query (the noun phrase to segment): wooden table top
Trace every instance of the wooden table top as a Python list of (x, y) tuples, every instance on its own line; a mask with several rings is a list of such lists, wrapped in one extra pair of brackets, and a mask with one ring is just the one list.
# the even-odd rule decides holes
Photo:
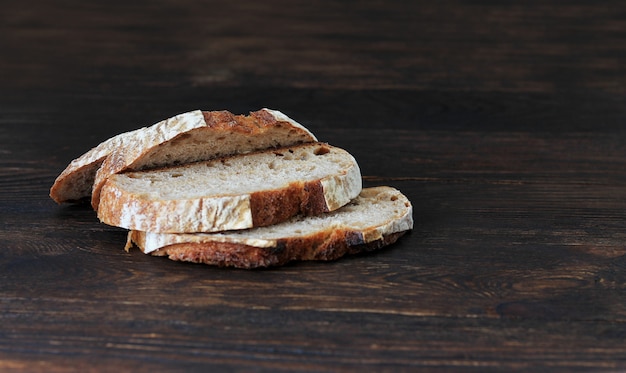
[[(26, 2), (4, 1), (0, 24), (0, 371), (399, 371), (498, 370), (557, 371), (626, 369), (626, 16), (623, 1), (583, 2), (404, 1), (312, 2), (304, 4), (275, 0), (120, 2), (40, 1)], [(74, 158), (109, 137), (193, 109), (249, 112), (264, 107), (279, 109), (311, 129), (322, 140), (350, 151), (360, 164), (366, 186), (391, 185), (401, 190), (413, 203), (415, 228), (395, 245), (370, 254), (347, 257), (331, 263), (305, 262), (267, 270), (237, 270), (181, 263), (124, 250), (125, 231), (101, 224), (88, 205), (57, 206), (47, 195), (56, 175)]]

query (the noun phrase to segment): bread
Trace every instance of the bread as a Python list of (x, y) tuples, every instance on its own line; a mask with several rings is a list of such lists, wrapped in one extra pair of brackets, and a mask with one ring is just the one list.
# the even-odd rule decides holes
[(127, 249), (136, 244), (144, 253), (160, 256), (166, 256), (174, 260), (244, 268), (250, 268), (275, 266), (298, 260), (334, 260), (346, 255), (377, 249), (395, 242), (398, 238), (413, 228), (412, 207), (408, 199), (396, 189), (389, 187), (364, 188), (359, 196), (345, 206), (333, 212), (314, 216), (298, 216), (277, 225), (230, 232), (215, 233), (171, 234), (148, 233), (139, 231), (131, 231), (128, 236)]
[(96, 172), (106, 157), (115, 149), (124, 147), (127, 144), (134, 144), (140, 140), (140, 134), (145, 128), (119, 134), (101, 143), (79, 157), (71, 161), (69, 165), (59, 174), (50, 190), (50, 196), (56, 203), (75, 202), (90, 197)]
[(126, 249), (135, 244), (145, 253), (177, 260), (241, 268), (251, 268), (275, 266), (298, 260), (333, 260), (343, 256), (376, 249), (393, 243), (413, 227), (412, 206), (406, 197), (391, 187), (362, 188), (361, 174), (356, 160), (345, 150), (319, 142), (310, 131), (278, 111), (263, 109), (246, 116), (232, 114), (226, 111), (194, 111), (178, 115), (150, 126), (118, 135), (105, 141), (73, 161), (57, 178), (50, 190), (50, 196), (58, 203), (78, 201), (91, 197), (91, 202), (101, 222), (130, 230)]
[(214, 158), (225, 155), (252, 151), (272, 147), (277, 147), (317, 141), (314, 135), (302, 126), (277, 110), (263, 109), (246, 116), (232, 114), (226, 111), (193, 111), (181, 114), (147, 127), (118, 135), (105, 141), (71, 162), (57, 178), (50, 190), (50, 197), (58, 203), (78, 201), (92, 196), (92, 206), (97, 209), (99, 190), (108, 176), (128, 169), (137, 170), (149, 167), (160, 166)]
[(138, 172), (128, 172), (110, 176), (102, 188), (98, 212), (98, 216), (103, 223), (128, 229), (164, 233), (211, 232), (265, 226), (278, 223), (298, 214), (314, 215), (335, 210), (347, 203), (358, 195), (362, 187), (361, 174), (356, 160), (345, 150), (322, 143), (312, 143), (289, 147), (231, 156), (203, 162), (190, 163), (178, 166)]
[(171, 136), (158, 133), (144, 135), (141, 142), (135, 146), (123, 147), (110, 154), (101, 165), (96, 174), (92, 192), (92, 206), (96, 211), (99, 207), (100, 191), (109, 176), (128, 170), (139, 170), (171, 165), (188, 163), (259, 150), (317, 141), (314, 135), (301, 125), (280, 112), (268, 109), (251, 112), (249, 116), (234, 115), (227, 111), (202, 112), (205, 125), (180, 133), (175, 133)]

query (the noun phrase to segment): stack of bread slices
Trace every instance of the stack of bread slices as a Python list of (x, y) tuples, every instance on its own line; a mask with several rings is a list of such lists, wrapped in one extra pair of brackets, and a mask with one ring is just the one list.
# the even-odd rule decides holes
[(136, 246), (145, 253), (183, 261), (244, 268), (276, 266), (299, 260), (333, 260), (345, 255), (373, 250), (391, 244), (413, 227), (411, 202), (401, 193), (392, 187), (363, 188), (359, 166), (353, 156), (343, 149), (321, 142), (307, 129), (277, 110), (263, 109), (246, 115), (235, 115), (227, 111), (193, 111), (178, 115), (150, 126), (112, 137), (71, 162), (55, 181), (50, 191), (50, 197), (58, 203), (90, 200), (101, 222), (129, 230), (126, 249)]

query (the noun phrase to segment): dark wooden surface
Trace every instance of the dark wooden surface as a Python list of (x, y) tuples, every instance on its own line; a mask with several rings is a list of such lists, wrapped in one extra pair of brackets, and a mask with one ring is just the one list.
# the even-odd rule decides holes
[[(626, 10), (623, 1), (356, 1), (336, 2), (246, 1), (28, 2), (3, 0), (0, 16), (0, 371), (414, 371), (501, 370), (554, 371), (623, 370), (626, 366)], [(415, 230), (387, 250), (328, 263), (300, 263), (273, 270), (244, 271), (183, 264), (124, 250), (125, 232), (100, 224), (88, 206), (57, 206), (46, 195), (55, 177), (72, 159), (108, 137), (193, 109), (226, 109), (242, 114), (265, 106), (281, 110), (308, 126), (320, 139), (353, 152), (362, 167), (366, 185), (393, 185), (405, 193), (414, 205)]]

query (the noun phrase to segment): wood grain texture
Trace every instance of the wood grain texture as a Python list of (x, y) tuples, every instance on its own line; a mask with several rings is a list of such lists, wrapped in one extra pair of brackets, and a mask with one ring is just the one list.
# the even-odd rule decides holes
[[(296, 4), (279, 1), (150, 2), (87, 4), (69, 1), (24, 4), (10, 0), (0, 14), (0, 77), (0, 314), (0, 370), (5, 371), (471, 371), (618, 371), (626, 369), (626, 131), (625, 81), (626, 7), (616, 0), (601, 3), (548, 1), (514, 4), (489, 2), (355, 2)], [(104, 139), (192, 109), (219, 110), (245, 113), (263, 107), (279, 109), (311, 129), (322, 140), (350, 151), (360, 163), (366, 186), (393, 185), (414, 203), (415, 230), (389, 248), (328, 263), (295, 263), (278, 269), (247, 271), (178, 263), (123, 250), (126, 232), (101, 224), (87, 205), (58, 206), (48, 198), (48, 188), (67, 163)]]

